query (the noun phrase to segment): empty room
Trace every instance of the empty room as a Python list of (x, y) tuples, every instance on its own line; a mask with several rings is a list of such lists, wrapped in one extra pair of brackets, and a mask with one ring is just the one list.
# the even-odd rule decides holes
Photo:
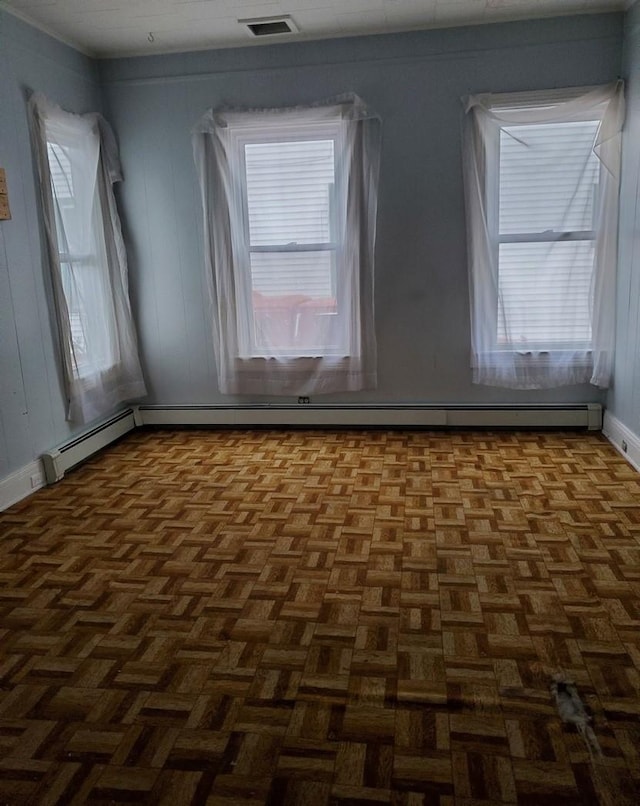
[(618, 0), (1, 0), (0, 5), (0, 804), (235, 804), (239, 806), (488, 806), (492, 804), (636, 804), (640, 802), (640, 149), (640, 5)]

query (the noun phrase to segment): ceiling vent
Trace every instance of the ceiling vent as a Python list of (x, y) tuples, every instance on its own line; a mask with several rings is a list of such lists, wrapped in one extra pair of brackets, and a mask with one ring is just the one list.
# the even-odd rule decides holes
[(252, 37), (265, 37), (272, 36), (287, 35), (299, 32), (299, 29), (292, 19), (289, 15), (280, 15), (282, 16), (267, 17), (248, 19), (239, 19), (238, 23), (246, 27), (248, 34)]

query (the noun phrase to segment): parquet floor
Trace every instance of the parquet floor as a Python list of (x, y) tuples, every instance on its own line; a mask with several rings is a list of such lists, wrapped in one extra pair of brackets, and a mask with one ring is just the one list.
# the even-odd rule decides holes
[[(0, 516), (0, 804), (162, 804), (351, 806), (443, 804), (639, 804), (640, 783), (640, 478), (600, 435), (581, 433), (309, 432), (140, 431)], [(590, 711), (603, 756), (592, 758), (577, 731), (559, 720), (548, 686), (557, 671), (572, 677)]]

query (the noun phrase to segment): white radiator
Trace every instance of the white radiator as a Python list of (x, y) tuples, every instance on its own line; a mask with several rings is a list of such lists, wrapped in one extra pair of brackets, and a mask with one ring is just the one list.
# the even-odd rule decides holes
[(527, 427), (550, 428), (584, 428), (598, 431), (602, 425), (602, 405), (591, 404), (523, 406), (514, 405), (484, 406), (374, 405), (293, 405), (201, 406), (197, 405), (153, 406), (139, 406), (136, 410), (136, 423), (140, 425), (223, 426), (388, 427), (495, 427), (514, 428)]
[(75, 466), (136, 427), (133, 409), (129, 408), (113, 416), (82, 433), (75, 436), (67, 442), (43, 454), (42, 458), (47, 484), (62, 480), (66, 471)]
[(503, 428), (583, 428), (598, 431), (602, 426), (602, 407), (598, 404), (580, 404), (564, 406), (450, 406), (408, 405), (309, 405), (185, 406), (141, 406), (127, 409), (82, 433), (65, 443), (43, 454), (42, 459), (46, 480), (50, 484), (63, 478), (66, 471), (88, 458), (137, 426), (186, 426), (257, 427), (264, 426), (319, 427), (382, 427), (415, 428), (470, 427)]

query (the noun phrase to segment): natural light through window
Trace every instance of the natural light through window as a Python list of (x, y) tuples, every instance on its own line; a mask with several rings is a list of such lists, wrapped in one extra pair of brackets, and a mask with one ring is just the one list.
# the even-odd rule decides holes
[(463, 153), (468, 249), (471, 333), (471, 366), (475, 383), (514, 389), (544, 389), (587, 383), (606, 389), (610, 382), (614, 358), (617, 248), (621, 136), (625, 105), (622, 81), (598, 87), (573, 87), (516, 93), (472, 95), (465, 98)]
[(524, 347), (560, 348), (577, 343), (589, 344), (591, 340), (591, 284), (594, 256), (594, 200), (597, 192), (600, 164), (592, 149), (599, 121), (581, 121), (566, 123), (502, 127), (500, 134), (498, 237), (499, 261), (499, 293), (501, 304), (498, 314), (498, 344), (520, 344)]
[(55, 217), (62, 286), (68, 314), (74, 377), (81, 378), (88, 374), (107, 369), (115, 363), (116, 353), (113, 335), (112, 316), (106, 277), (97, 267), (97, 252), (102, 246), (97, 234), (101, 225), (91, 187), (91, 197), (85, 197), (83, 182), (74, 181), (74, 173), (85, 173), (85, 148), (48, 142), (47, 150), (53, 197), (55, 201)]
[(338, 347), (335, 339), (337, 332), (330, 324), (337, 314), (336, 289), (335, 194), (335, 151), (333, 139), (306, 140), (247, 143), (244, 148), (253, 318), (252, 352), (258, 356), (265, 350), (278, 350), (286, 354), (324, 355)]
[(355, 95), (349, 94), (303, 107), (238, 110), (221, 108), (207, 111), (194, 128), (193, 143), (203, 205), (206, 274), (211, 303), (211, 323), (220, 392), (227, 394), (309, 395), (374, 388), (376, 383), (376, 350), (373, 311), (374, 246), (381, 128), (379, 118)]

